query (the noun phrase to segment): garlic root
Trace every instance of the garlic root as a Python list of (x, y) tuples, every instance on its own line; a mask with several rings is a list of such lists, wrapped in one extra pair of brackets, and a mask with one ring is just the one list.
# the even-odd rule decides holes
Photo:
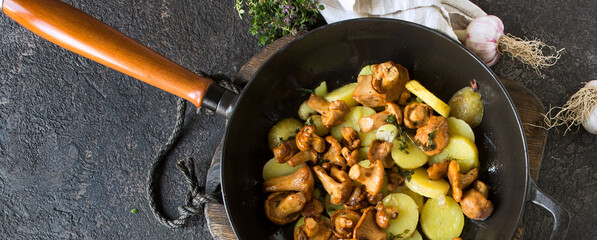
[(592, 80), (577, 92), (571, 96), (571, 98), (565, 103), (563, 107), (551, 107), (544, 116), (544, 122), (548, 129), (564, 125), (566, 126), (565, 134), (574, 126), (583, 125), (587, 131), (593, 134), (597, 134), (597, 80)]
[[(510, 56), (511, 58), (515, 58), (533, 68), (539, 76), (543, 76), (540, 70), (554, 65), (559, 59), (564, 48), (558, 50), (556, 47), (548, 45), (538, 40), (529, 40), (516, 37), (508, 33), (508, 34), (501, 36), (498, 41), (498, 52), (504, 55)], [(548, 54), (544, 55), (544, 49), (547, 49)]]

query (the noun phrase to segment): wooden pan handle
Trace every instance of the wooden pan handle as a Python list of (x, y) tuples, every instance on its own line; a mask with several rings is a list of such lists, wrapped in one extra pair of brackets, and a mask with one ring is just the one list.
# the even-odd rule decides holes
[(40, 36), (62, 47), (123, 73), (166, 91), (186, 99), (199, 107), (212, 81), (211, 79), (199, 76), (121, 33), (89, 15), (69, 5), (57, 0), (2, 0), (2, 10), (8, 16), (23, 26)]

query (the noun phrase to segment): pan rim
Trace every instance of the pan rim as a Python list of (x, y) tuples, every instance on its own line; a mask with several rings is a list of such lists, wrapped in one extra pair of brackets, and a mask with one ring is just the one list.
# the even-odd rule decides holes
[[(438, 31), (419, 24), (402, 20), (385, 18), (357, 18), (333, 23), (322, 26), (296, 38), (281, 48), (264, 62), (257, 70), (245, 87), (245, 89), (249, 89), (265, 66), (269, 65), (272, 60), (281, 53), (307, 37), (316, 34), (329, 28), (333, 28), (339, 25), (351, 24), (356, 22), (389, 23), (393, 23), (407, 25), (412, 27), (419, 28), (446, 40), (465, 52), (482, 66), (485, 71), (490, 74), (497, 84), (501, 92), (505, 94), (509, 107), (512, 111), (516, 120), (516, 124), (520, 133), (522, 146), (524, 151), (524, 167), (525, 169), (522, 199), (520, 203), (520, 211), (516, 220), (516, 224), (511, 233), (510, 238), (514, 237), (517, 231), (517, 226), (519, 226), (524, 212), (530, 185), (529, 178), (530, 174), (529, 165), (528, 145), (526, 139), (522, 122), (511, 97), (505, 87), (493, 71), (486, 65), (474, 54), (469, 50), (464, 47), (461, 43)], [(239, 237), (237, 226), (234, 224), (229, 207), (231, 200), (227, 197), (226, 193), (228, 189), (225, 183), (226, 181), (224, 177), (226, 168), (223, 162), (220, 171), (221, 179), (221, 185), (223, 201), (227, 216), (235, 236)], [(222, 161), (225, 161), (228, 147), (227, 140), (230, 133), (230, 129), (227, 123), (224, 135), (224, 142), (222, 154)], [(229, 119), (229, 123), (233, 121), (237, 115), (236, 107), (243, 98), (247, 91), (243, 89), (235, 105), (234, 110)]]

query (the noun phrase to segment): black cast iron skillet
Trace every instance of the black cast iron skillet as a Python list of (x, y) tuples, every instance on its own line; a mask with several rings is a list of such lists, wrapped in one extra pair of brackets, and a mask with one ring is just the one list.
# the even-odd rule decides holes
[[(296, 88), (313, 88), (323, 81), (327, 81), (331, 89), (356, 81), (356, 74), (365, 65), (392, 60), (408, 68), (412, 79), (416, 79), (444, 101), (474, 78), (478, 81), (485, 106), (485, 115), (482, 123), (475, 131), (481, 164), (481, 178), (492, 187), (489, 197), (496, 207), (493, 215), (485, 221), (467, 221), (462, 239), (512, 239), (522, 216), (525, 203), (529, 201), (542, 206), (554, 215), (554, 224), (551, 239), (564, 239), (569, 225), (569, 213), (539, 190), (529, 177), (529, 160), (522, 126), (511, 99), (498, 79), (485, 65), (459, 43), (431, 29), (408, 22), (386, 19), (359, 19), (324, 26), (293, 41), (266, 62), (238, 98), (232, 94), (211, 84), (211, 80), (200, 77), (186, 76), (188, 70), (174, 65), (174, 78), (167, 72), (157, 72), (165, 78), (148, 78), (142, 71), (156, 71), (150, 67), (145, 68), (144, 64), (155, 64), (168, 69), (172, 62), (81, 12), (59, 1), (4, 0), (3, 11), (18, 22), (40, 35), (64, 47), (187, 99), (195, 104), (210, 108), (230, 119), (225, 138), (221, 176), (224, 201), (228, 215), (236, 235), (241, 239), (292, 239), (292, 226), (281, 228), (270, 223), (264, 215), (261, 171), (264, 163), (273, 156), (266, 143), (268, 130), (278, 121), (287, 117), (295, 117), (298, 107), (308, 96)], [(179, 81), (176, 71), (183, 71), (184, 79)], [(122, 57), (123, 53), (138, 54), (134, 57)], [(76, 34), (85, 31), (84, 40)], [(111, 46), (117, 50), (105, 49), (104, 45)], [(97, 39), (89, 43), (85, 43), (85, 39)], [(119, 44), (128, 48), (118, 49)], [(66, 17), (68, 21), (60, 21)]]

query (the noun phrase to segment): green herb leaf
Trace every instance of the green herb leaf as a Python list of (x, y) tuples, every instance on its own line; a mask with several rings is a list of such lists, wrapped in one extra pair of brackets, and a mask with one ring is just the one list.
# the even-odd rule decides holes
[(314, 94), (314, 90), (303, 88), (297, 88), (298, 91), (301, 91), (309, 93)]
[(404, 170), (400, 171), (401, 176), (402, 176), (408, 181), (410, 181), (412, 176), (414, 173), (414, 171), (412, 170)]
[(252, 26), (249, 30), (250, 33), (258, 36), (259, 42), (262, 45), (270, 43), (279, 38), (285, 35), (294, 35), (302, 31), (307, 31), (316, 27), (325, 22), (319, 11), (324, 9), (323, 5), (317, 3), (317, 0), (236, 0), (235, 8), (241, 18), (247, 12), (251, 18), (250, 22)]
[(134, 214), (134, 213), (138, 213), (138, 209), (134, 208), (133, 209), (132, 208), (130, 212)]
[(392, 114), (389, 114), (387, 118), (386, 117), (385, 122), (396, 125), (398, 125), (397, 122), (397, 120), (396, 115)]

